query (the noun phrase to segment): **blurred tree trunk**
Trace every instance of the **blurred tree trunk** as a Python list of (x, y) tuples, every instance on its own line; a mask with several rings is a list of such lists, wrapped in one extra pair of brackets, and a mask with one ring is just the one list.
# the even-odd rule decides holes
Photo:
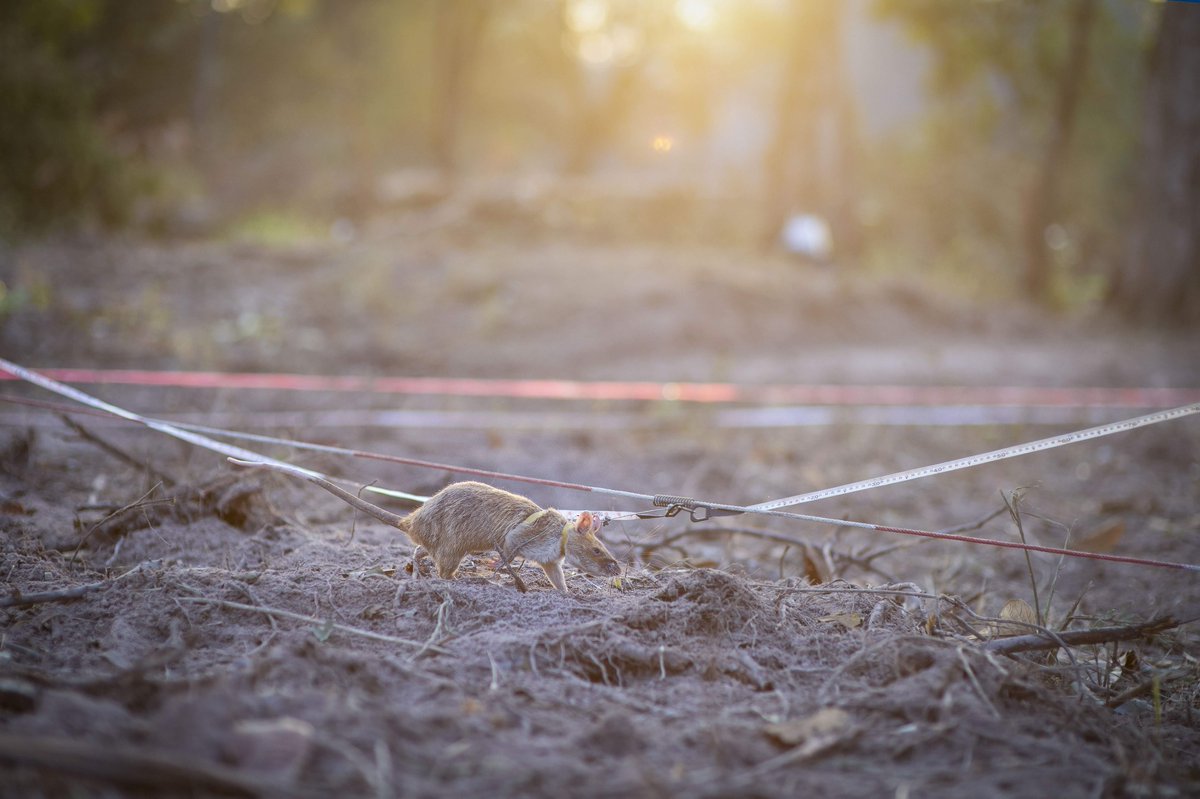
[(573, 94), (575, 106), (575, 124), (568, 148), (565, 172), (570, 175), (584, 175), (592, 170), (604, 148), (614, 142), (621, 127), (628, 118), (642, 77), (642, 64), (640, 60), (634, 63), (613, 66), (610, 73), (597, 85), (588, 86), (586, 67), (578, 66), (577, 90)]
[(764, 157), (764, 244), (774, 245), (787, 218), (796, 211), (821, 215), (831, 226), (835, 251), (843, 255), (855, 253), (859, 237), (855, 204), (854, 157), (857, 141), (857, 129), (844, 62), (843, 29), (847, 3), (811, 3), (793, 0), (786, 13), (787, 37), (785, 63), (778, 96), (774, 134)]
[[(644, 90), (647, 56), (643, 53), (615, 59), (600, 67), (590, 66), (575, 52), (569, 53), (570, 121), (566, 138), (564, 173), (571, 176), (585, 175), (593, 171), (607, 150), (617, 144), (621, 133), (635, 107), (640, 91)], [(639, 18), (642, 32), (650, 42), (659, 38), (662, 21), (660, 7), (647, 6)], [(559, 37), (564, 42), (574, 42), (575, 33), (566, 22), (570, 0), (560, 0), (556, 7), (559, 21)]]
[(1200, 7), (1170, 2), (1164, 6), (1151, 63), (1142, 127), (1140, 192), (1136, 207), (1135, 226), (1128, 256), (1114, 282), (1111, 303), (1134, 320), (1183, 325), (1200, 323)]
[[(815, 70), (813, 59), (814, 50), (808, 48), (798, 4), (793, 3), (788, 10), (788, 23), (787, 51), (776, 113), (774, 136), (766, 151), (764, 163), (765, 197), (765, 221), (763, 239), (765, 245), (772, 246), (777, 242), (780, 231), (790, 211), (795, 182), (793, 163), (796, 150), (811, 151), (811, 141), (799, 140), (809, 130), (800, 123), (799, 108), (811, 105), (812, 74)], [(806, 174), (802, 169), (800, 175), (801, 181)]]
[(215, 99), (219, 89), (221, 70), (220, 40), (223, 15), (209, 8), (201, 23), (198, 50), (189, 110), (193, 157), (203, 172), (213, 169), (217, 149), (214, 139), (217, 127), (214, 118)]
[(453, 179), (459, 170), (458, 148), (463, 127), (463, 111), (471, 73), (485, 26), (490, 6), (487, 0), (439, 0), (435, 12), (433, 141), (432, 146), (436, 164), (444, 177)]
[(1025, 258), (1024, 287), (1026, 295), (1037, 301), (1048, 300), (1050, 271), (1045, 231), (1055, 220), (1058, 209), (1058, 190), (1068, 162), (1070, 141), (1076, 118), (1080, 94), (1087, 70), (1089, 45), (1098, 3), (1093, 0), (1075, 0), (1069, 19), (1070, 37), (1066, 64), (1059, 80), (1050, 134), (1028, 202), (1024, 224), (1024, 240)]

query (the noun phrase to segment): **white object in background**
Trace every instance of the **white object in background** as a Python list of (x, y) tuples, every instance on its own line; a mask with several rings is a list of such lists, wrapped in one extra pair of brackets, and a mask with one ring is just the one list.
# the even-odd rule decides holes
[(831, 231), (827, 222), (821, 217), (810, 214), (794, 214), (787, 219), (781, 234), (781, 242), (786, 252), (824, 262), (828, 260), (832, 251)]

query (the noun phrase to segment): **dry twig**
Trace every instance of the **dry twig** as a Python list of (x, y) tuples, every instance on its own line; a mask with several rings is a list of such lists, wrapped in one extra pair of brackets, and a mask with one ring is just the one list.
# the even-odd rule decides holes
[(1012, 654), (1017, 652), (1043, 650), (1074, 646), (1105, 643), (1135, 639), (1159, 633), (1178, 626), (1182, 624), (1169, 616), (1162, 616), (1140, 624), (1053, 633), (1052, 637), (1044, 633), (1039, 633), (992, 640), (982, 644), (986, 651), (1002, 654)]
[(261, 613), (270, 616), (276, 616), (312, 624), (322, 628), (339, 631), (344, 633), (381, 641), (419, 647), (424, 647), (424, 651), (433, 651), (443, 654), (451, 654), (450, 651), (436, 645), (379, 633), (285, 610), (271, 607), (250, 605), (233, 601), (201, 596), (179, 597), (180, 602), (188, 602), (214, 604), (228, 608)]
[(141, 571), (148, 567), (160, 565), (158, 561), (150, 561), (139, 565), (117, 576), (94, 582), (56, 590), (23, 594), (18, 591), (7, 597), (0, 598), (0, 608), (25, 606), (50, 602), (71, 600), (81, 598), (92, 592), (100, 590)]
[(178, 484), (178, 480), (171, 476), (152, 466), (147, 462), (132, 455), (93, 432), (65, 414), (58, 414), (61, 421), (75, 431), (80, 437), (93, 444), (116, 459), (148, 474), (158, 482), (167, 487), (172, 487)]
[(80, 550), (90, 537), (102, 526), (114, 518), (131, 510), (165, 503), (170, 504), (174, 503), (174, 497), (151, 500), (147, 499), (153, 492), (162, 486), (161, 482), (151, 488), (138, 499), (114, 511), (98, 522), (84, 535), (72, 553), (70, 561), (74, 562)]

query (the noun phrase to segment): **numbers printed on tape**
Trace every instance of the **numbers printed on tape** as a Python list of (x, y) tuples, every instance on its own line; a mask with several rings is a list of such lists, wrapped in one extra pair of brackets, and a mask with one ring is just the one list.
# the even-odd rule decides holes
[(772, 510), (908, 481), (1054, 448), (1068, 444), (1118, 433), (1200, 412), (1200, 402), (1127, 420), (1108, 424), (955, 460), (895, 473), (880, 477), (774, 500), (750, 506), (753, 510)]

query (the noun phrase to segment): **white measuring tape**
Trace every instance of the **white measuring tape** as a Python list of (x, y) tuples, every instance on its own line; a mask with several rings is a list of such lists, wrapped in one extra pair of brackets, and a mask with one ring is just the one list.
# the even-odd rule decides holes
[(909, 481), (1063, 446), (1069, 444), (1110, 435), (1183, 417), (1200, 412), (1200, 402), (1130, 419), (988, 452), (834, 487), (769, 501), (749, 506), (752, 510), (771, 510), (798, 505), (818, 500)]

